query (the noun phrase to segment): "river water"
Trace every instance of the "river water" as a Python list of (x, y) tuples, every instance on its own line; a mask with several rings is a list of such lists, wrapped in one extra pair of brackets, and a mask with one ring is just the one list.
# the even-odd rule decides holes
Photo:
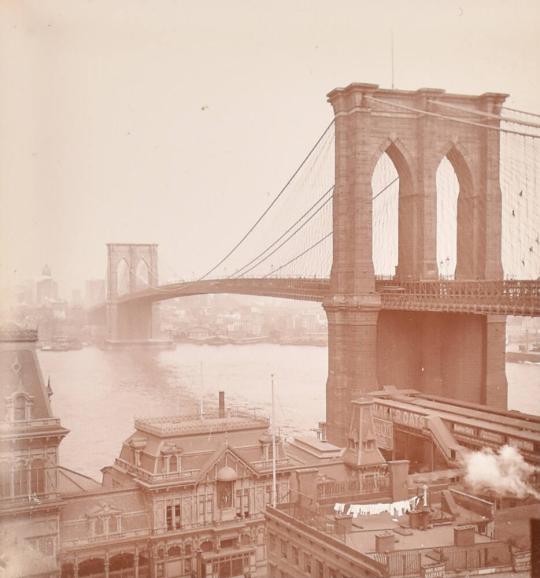
[[(325, 415), (325, 388), (327, 369), (327, 349), (323, 347), (273, 345), (269, 344), (215, 346), (182, 344), (173, 350), (103, 351), (94, 347), (65, 352), (38, 352), (45, 380), (49, 375), (54, 393), (52, 400), (54, 413), (70, 431), (60, 446), (60, 457), (62, 465), (101, 480), (100, 468), (112, 464), (119, 453), (122, 441), (133, 433), (133, 418), (198, 412), (202, 407), (216, 406), (218, 391), (225, 390), (227, 405), (240, 406), (259, 414), (269, 416), (271, 409), (270, 375), (275, 374), (276, 421), (283, 434), (290, 435), (315, 428)], [(540, 415), (540, 364), (506, 364), (509, 387), (509, 408)]]

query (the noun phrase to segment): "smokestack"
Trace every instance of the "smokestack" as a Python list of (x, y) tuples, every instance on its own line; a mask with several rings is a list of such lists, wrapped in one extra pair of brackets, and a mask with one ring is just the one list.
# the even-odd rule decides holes
[(224, 391), (219, 391), (219, 418), (224, 418), (225, 416), (225, 395)]

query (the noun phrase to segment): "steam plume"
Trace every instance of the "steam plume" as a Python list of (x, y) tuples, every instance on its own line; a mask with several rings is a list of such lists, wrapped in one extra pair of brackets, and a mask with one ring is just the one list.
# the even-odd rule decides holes
[(505, 445), (495, 452), (488, 447), (476, 452), (468, 452), (464, 454), (463, 459), (466, 471), (465, 482), (476, 491), (489, 490), (500, 496), (511, 496), (521, 498), (531, 495), (540, 500), (540, 494), (530, 485), (528, 479), (535, 473), (536, 468), (528, 464), (517, 450), (513, 446)]

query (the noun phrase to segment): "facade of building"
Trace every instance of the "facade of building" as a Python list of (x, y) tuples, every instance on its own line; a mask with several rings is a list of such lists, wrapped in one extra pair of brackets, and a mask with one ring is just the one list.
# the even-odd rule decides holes
[(0, 433), (0, 507), (1, 555), (5, 564), (9, 564), (20, 573), (15, 575), (49, 578), (59, 576), (57, 559), (60, 552), (59, 533), (61, 503), (58, 458), (58, 444), (68, 432), (52, 414), (48, 393), (39, 369), (35, 351), (37, 332), (8, 327), (0, 333), (0, 381), (2, 393), (0, 397), (0, 414), (2, 418)]
[[(193, 416), (168, 417), (136, 420), (134, 434), (126, 440), (114, 465), (103, 469), (103, 485), (98, 491), (66, 496), (61, 518), (62, 544), (62, 576), (114, 576), (116, 570), (138, 577), (205, 577), (264, 576), (266, 572), (266, 554), (264, 534), (264, 509), (272, 500), (272, 440), (268, 433), (269, 420), (224, 410), (223, 405), (217, 413)], [(282, 443), (277, 443), (277, 503), (288, 500), (292, 464), (285, 456)]]
[[(114, 577), (152, 578), (266, 576), (266, 553), (264, 529), (264, 510), (268, 504), (288, 501), (291, 478), (298, 462), (287, 457), (281, 439), (275, 445), (275, 463), (268, 419), (226, 410), (223, 397), (217, 411), (195, 416), (183, 416), (136, 420), (134, 433), (123, 444), (119, 457), (112, 466), (104, 468), (102, 485), (58, 464), (58, 445), (68, 432), (52, 414), (49, 398), (53, 390), (43, 381), (35, 351), (37, 332), (14, 329), (2, 331), (0, 342), (0, 376), (3, 394), (0, 400), (3, 419), (0, 431), (0, 483), (1, 563), (21, 576), (45, 578)], [(273, 484), (273, 462), (276, 466), (276, 485)]]

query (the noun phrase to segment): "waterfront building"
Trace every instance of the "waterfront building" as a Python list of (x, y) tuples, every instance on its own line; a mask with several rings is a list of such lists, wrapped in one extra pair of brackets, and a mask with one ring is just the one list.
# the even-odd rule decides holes
[(487, 574), (503, 577), (525, 575), (530, 568), (530, 543), (527, 550), (517, 548), (510, 542), (488, 535), (486, 519), (493, 505), (468, 494), (450, 493), (449, 503), (442, 501), (427, 508), (421, 507), (398, 518), (386, 513), (354, 518), (336, 515), (330, 508), (316, 510), (290, 505), (269, 506), (266, 511), (268, 551), (268, 578), (372, 578), (376, 577), (423, 578), (465, 577)]
[[(136, 576), (166, 577), (203, 576), (207, 577), (264, 576), (266, 572), (266, 555), (264, 535), (264, 509), (272, 500), (272, 438), (268, 433), (269, 421), (265, 418), (225, 410), (223, 400), (217, 413), (209, 412), (202, 415), (139, 419), (135, 421), (135, 431), (124, 443), (115, 464), (103, 469), (103, 485), (100, 491), (67, 499), (62, 518), (66, 534), (63, 549), (64, 576), (69, 576), (76, 563), (80, 568), (82, 559), (95, 559), (95, 570), (106, 576), (112, 572), (111, 560), (123, 556), (123, 570), (132, 569)], [(292, 462), (286, 457), (280, 440), (276, 448), (276, 503), (288, 501)], [(88, 524), (90, 514), (94, 521)]]
[[(59, 465), (57, 447), (68, 432), (51, 411), (52, 384), (43, 381), (35, 351), (36, 332), (10, 327), (0, 331), (0, 378), (2, 385), (0, 443), (0, 563), (24, 578), (262, 578), (266, 576), (336, 578), (387, 576), (433, 577), (472, 571), (499, 572), (528, 568), (531, 547), (526, 535), (526, 517), (539, 506), (520, 502), (521, 508), (495, 509), (501, 505), (456, 488), (459, 470), (409, 476), (409, 463), (390, 447), (402, 427), (443, 438), (428, 427), (431, 414), (434, 428), (453, 422), (437, 405), (424, 415), (428, 400), (409, 393), (408, 415), (403, 407), (392, 406), (399, 394), (388, 390), (353, 401), (345, 449), (326, 442), (324, 423), (317, 438), (302, 435), (287, 443), (278, 437), (274, 446), (268, 419), (226, 408), (223, 394), (217, 409), (195, 415), (137, 419), (114, 464), (103, 468), (102, 484)], [(373, 504), (401, 504), (418, 494), (421, 488), (430, 507), (400, 515), (380, 514), (353, 518), (343, 509), (336, 513), (336, 504), (372, 509)], [(497, 427), (488, 413), (484, 419)], [(458, 424), (457, 409), (451, 418)]]
[(53, 416), (49, 400), (50, 391), (45, 387), (35, 352), (37, 332), (32, 330), (20, 330), (15, 325), (0, 330), (0, 381), (2, 392), (0, 399), (0, 414), (2, 418), (0, 433), (0, 528), (2, 533), (0, 550), (5, 564), (16, 569), (16, 575), (49, 578), (59, 576), (57, 560), (60, 552), (59, 533), (61, 498), (60, 494), (61, 470), (58, 466), (58, 446), (68, 430), (62, 427), (59, 419)]

